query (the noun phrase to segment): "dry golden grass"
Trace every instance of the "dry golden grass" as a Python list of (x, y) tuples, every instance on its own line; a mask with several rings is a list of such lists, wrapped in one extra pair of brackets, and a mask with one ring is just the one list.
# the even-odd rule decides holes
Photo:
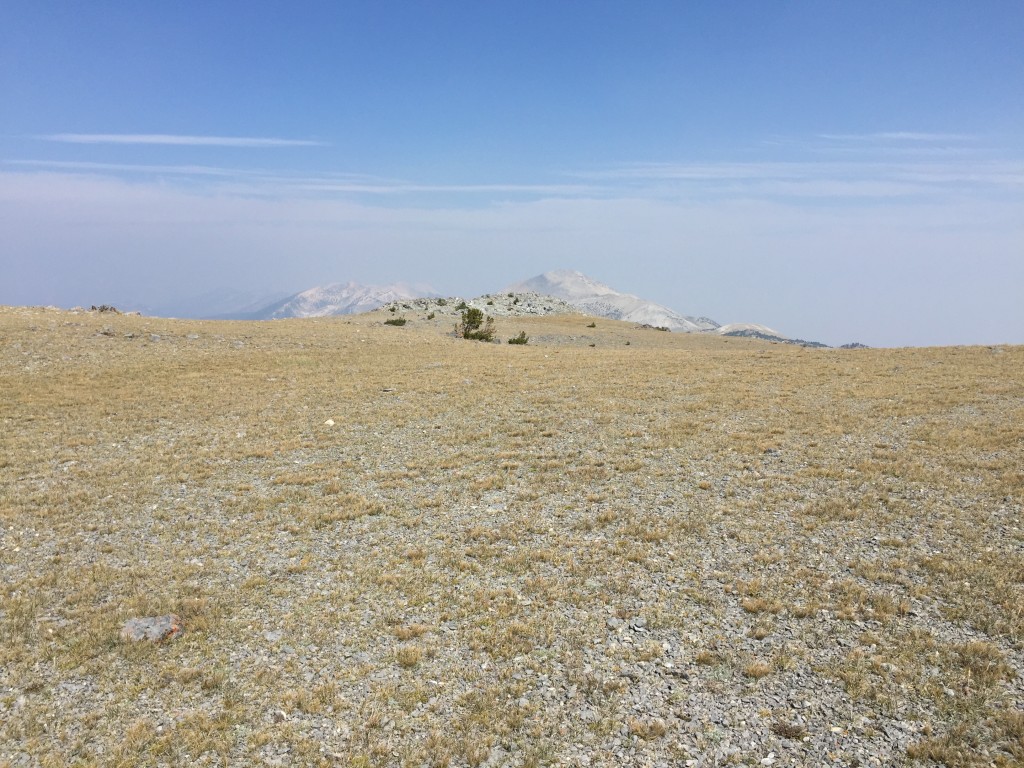
[[(1024, 349), (1014, 347), (839, 351), (641, 330), (627, 324), (579, 317), (498, 319), (500, 339), (527, 332), (528, 346), (455, 341), (445, 317), (386, 328), (384, 314), (260, 324), (171, 320), (0, 307), (0, 764), (80, 765), (261, 764), (286, 758), (294, 765), (480, 765), (507, 756), (521, 766), (571, 762), (583, 753), (679, 762), (696, 753), (757, 761), (783, 737), (800, 742), (790, 757), (807, 765), (827, 753), (852, 763), (834, 727), (895, 763), (1014, 766), (1024, 759), (1024, 529)], [(126, 618), (171, 612), (182, 616), (186, 634), (165, 645), (125, 645), (117, 635)], [(744, 726), (765, 750), (729, 754), (729, 727), (704, 712), (740, 698), (753, 702)], [(814, 700), (799, 721), (765, 696)]]

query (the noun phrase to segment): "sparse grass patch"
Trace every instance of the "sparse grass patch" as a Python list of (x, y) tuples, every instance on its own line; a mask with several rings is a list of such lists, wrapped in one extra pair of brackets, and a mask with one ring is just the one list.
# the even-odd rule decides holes
[(748, 677), (755, 679), (760, 679), (770, 674), (773, 670), (771, 665), (763, 661), (755, 660), (744, 665), (743, 670), (743, 674)]
[(783, 607), (781, 603), (775, 600), (758, 597), (746, 597), (741, 599), (740, 604), (744, 611), (754, 614), (769, 613), (778, 613), (782, 611)]
[(626, 724), (630, 734), (635, 735), (646, 741), (663, 738), (668, 732), (668, 727), (665, 721), (661, 718), (647, 718), (629, 717)]
[(704, 666), (713, 666), (718, 665), (724, 662), (725, 658), (719, 651), (705, 649), (698, 652), (694, 657), (694, 662), (699, 665)]
[(418, 666), (424, 655), (423, 649), (418, 646), (407, 644), (403, 644), (398, 646), (395, 652), (395, 659), (400, 666), (408, 669)]
[(974, 641), (956, 646), (955, 651), (969, 684), (986, 687), (1005, 680), (1013, 680), (1017, 675), (1016, 670), (1006, 662), (1005, 654), (989, 642), (979, 641)]
[(420, 637), (430, 631), (430, 627), (424, 624), (415, 623), (400, 626), (395, 628), (395, 635), (399, 640), (406, 641)]

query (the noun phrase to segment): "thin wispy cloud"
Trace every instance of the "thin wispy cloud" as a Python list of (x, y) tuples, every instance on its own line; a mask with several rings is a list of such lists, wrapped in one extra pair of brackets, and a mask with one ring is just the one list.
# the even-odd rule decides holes
[(408, 183), (386, 184), (356, 184), (344, 182), (315, 181), (292, 184), (293, 189), (314, 192), (345, 192), (383, 194), (466, 194), (519, 194), (549, 196), (574, 196), (592, 194), (598, 190), (591, 185), (539, 184), (414, 184)]
[(36, 136), (36, 138), (47, 141), (77, 144), (157, 145), (170, 146), (205, 146), (247, 148), (297, 147), (304, 146), (328, 146), (325, 142), (311, 140), (253, 137), (200, 136), (190, 135), (160, 134), (97, 134), (60, 133)]
[(47, 160), (18, 159), (2, 161), (9, 165), (68, 171), (79, 171), (99, 173), (108, 173), (112, 172), (125, 173), (222, 176), (239, 175), (239, 171), (217, 167), (194, 165), (164, 165), (109, 163), (82, 161), (55, 161)]
[(945, 183), (953, 181), (987, 182), (993, 184), (1018, 183), (1022, 167), (1021, 163), (1008, 161), (974, 162), (870, 162), (795, 161), (739, 163), (733, 162), (688, 164), (684, 163), (638, 163), (574, 174), (579, 178), (637, 183), (648, 182), (750, 182), (773, 181), (882, 180)]
[(978, 137), (966, 134), (895, 131), (893, 132), (880, 132), (860, 134), (818, 134), (818, 138), (835, 141), (880, 142), (898, 141), (903, 142), (964, 142), (976, 140)]
[(73, 173), (180, 177), (197, 176), (224, 179), (248, 186), (244, 191), (254, 194), (261, 192), (276, 196), (287, 193), (392, 195), (415, 194), (505, 194), (547, 196), (580, 196), (601, 192), (600, 188), (587, 184), (531, 184), (497, 183), (465, 184), (420, 183), (399, 179), (391, 179), (365, 174), (325, 174), (317, 176), (297, 176), (254, 169), (234, 169), (216, 166), (109, 163), (85, 161), (57, 161), (32, 159), (0, 160), (0, 164)]

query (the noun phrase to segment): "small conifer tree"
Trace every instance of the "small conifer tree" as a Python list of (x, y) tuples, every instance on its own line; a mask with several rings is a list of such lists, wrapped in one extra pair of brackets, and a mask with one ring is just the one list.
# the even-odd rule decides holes
[(495, 331), (493, 318), (484, 315), (483, 311), (477, 308), (468, 307), (461, 312), (461, 320), (456, 326), (456, 335), (466, 339), (485, 341), (492, 341)]

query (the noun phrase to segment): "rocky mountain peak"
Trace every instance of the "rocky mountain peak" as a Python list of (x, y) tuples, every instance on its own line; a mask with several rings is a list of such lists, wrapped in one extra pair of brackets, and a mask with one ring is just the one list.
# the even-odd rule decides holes
[(687, 332), (715, 330), (720, 325), (709, 318), (686, 316), (662, 305), (642, 299), (634, 295), (620, 292), (578, 271), (561, 269), (547, 272), (511, 286), (506, 291), (526, 291), (549, 295), (564, 300), (583, 313)]

